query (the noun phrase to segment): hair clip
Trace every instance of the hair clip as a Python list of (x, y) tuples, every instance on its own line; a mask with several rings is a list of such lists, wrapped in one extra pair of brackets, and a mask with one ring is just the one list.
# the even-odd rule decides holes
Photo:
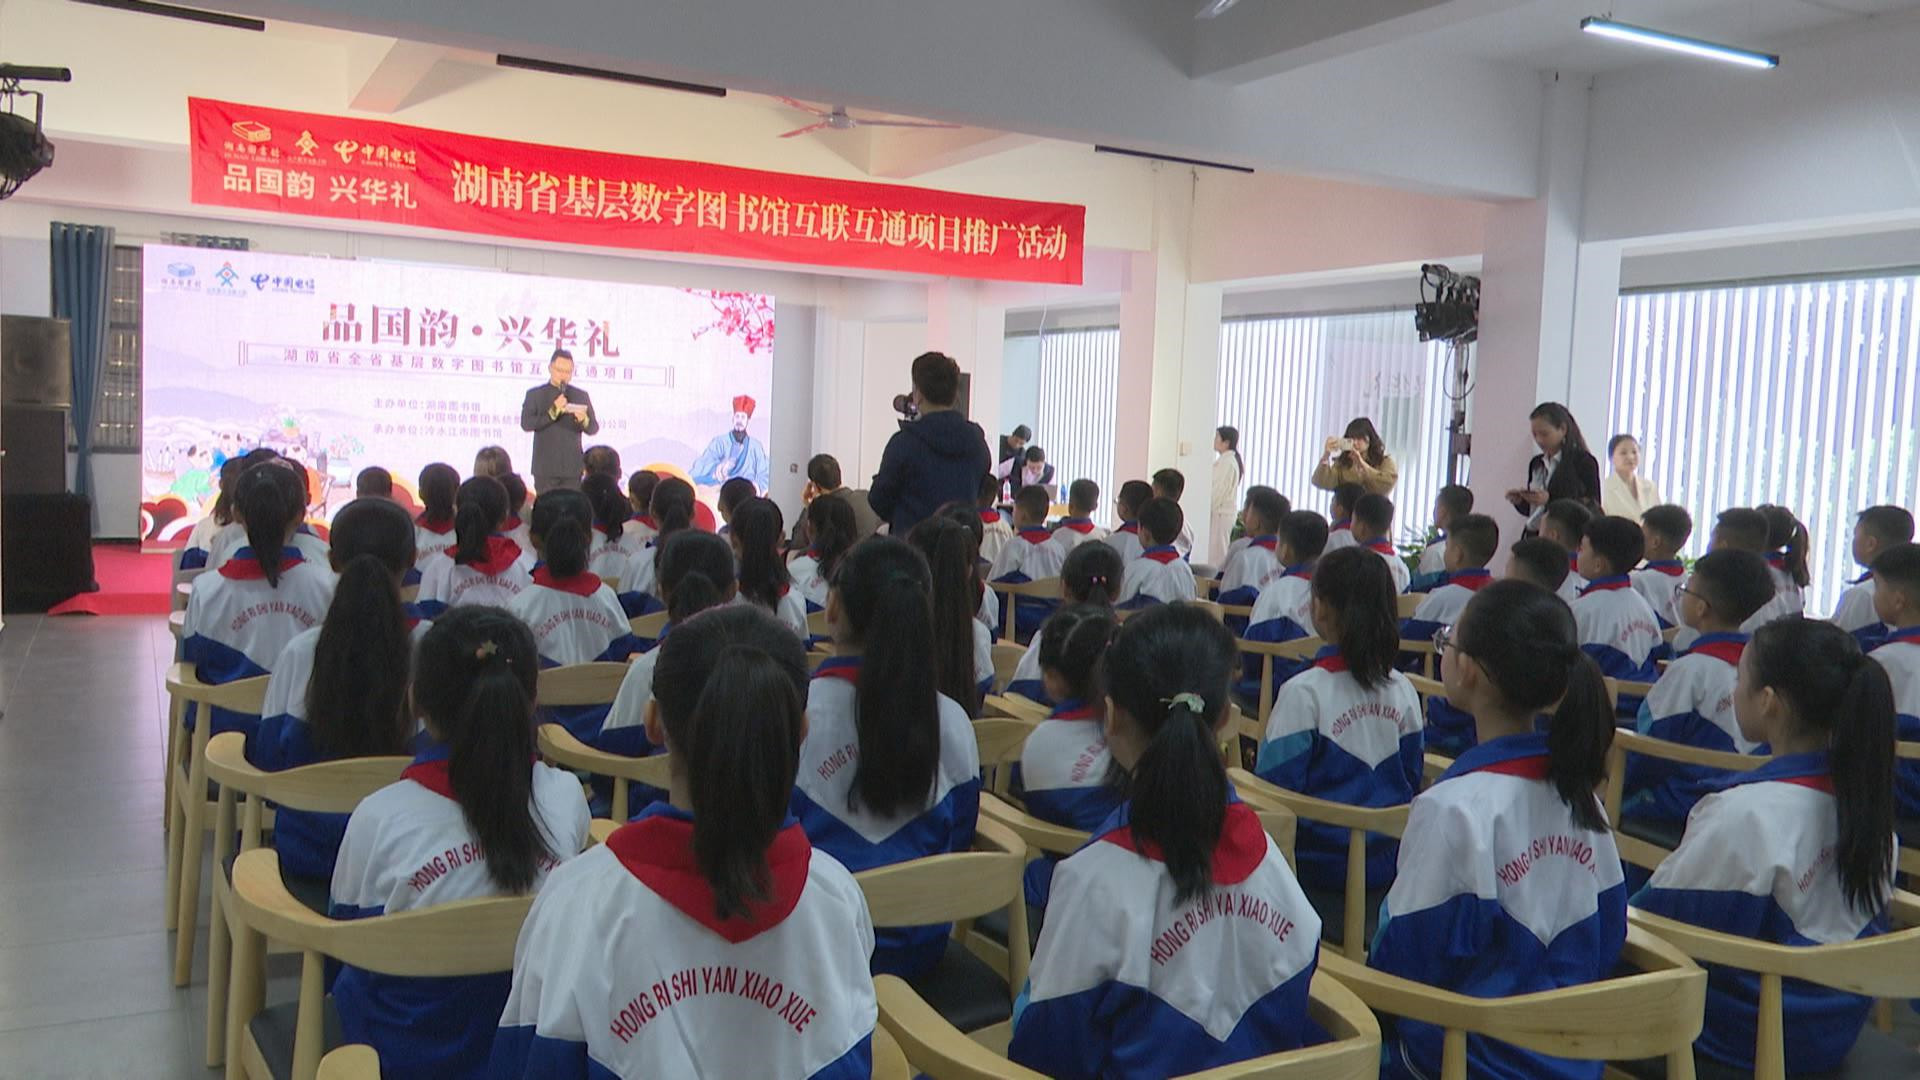
[(1182, 692), (1162, 700), (1162, 704), (1166, 705), (1169, 709), (1184, 707), (1190, 709), (1196, 716), (1204, 716), (1206, 711), (1204, 700), (1201, 695), (1193, 692)]
[(499, 645), (490, 639), (481, 643), (476, 649), (474, 654), (475, 660), (485, 660), (493, 657), (499, 652)]

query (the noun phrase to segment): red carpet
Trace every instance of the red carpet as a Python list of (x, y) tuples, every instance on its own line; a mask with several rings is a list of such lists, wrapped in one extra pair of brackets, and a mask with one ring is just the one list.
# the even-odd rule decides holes
[(95, 579), (100, 586), (100, 591), (79, 594), (49, 609), (49, 615), (76, 614), (111, 615), (167, 614), (171, 607), (171, 555), (166, 552), (142, 553), (135, 544), (95, 544), (93, 548)]

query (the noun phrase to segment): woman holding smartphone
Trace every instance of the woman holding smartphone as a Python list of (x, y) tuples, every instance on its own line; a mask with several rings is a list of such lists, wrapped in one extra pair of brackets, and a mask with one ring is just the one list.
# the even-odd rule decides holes
[(1319, 489), (1331, 491), (1348, 482), (1360, 484), (1368, 494), (1389, 494), (1397, 482), (1397, 465), (1385, 450), (1384, 444), (1370, 418), (1358, 417), (1347, 424), (1344, 435), (1326, 440), (1322, 459), (1312, 475), (1312, 484)]
[(1547, 503), (1560, 499), (1573, 499), (1598, 513), (1602, 495), (1599, 468), (1585, 441), (1577, 422), (1565, 406), (1557, 402), (1546, 402), (1537, 406), (1530, 415), (1532, 437), (1540, 451), (1529, 462), (1527, 486), (1509, 490), (1506, 495), (1514, 510), (1528, 518), (1525, 535), (1537, 535), (1540, 520)]

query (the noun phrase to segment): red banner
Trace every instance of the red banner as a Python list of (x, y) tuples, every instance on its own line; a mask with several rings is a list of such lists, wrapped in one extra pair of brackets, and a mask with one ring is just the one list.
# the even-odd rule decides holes
[(811, 177), (702, 163), (582, 150), (445, 132), (359, 118), (321, 115), (189, 98), (193, 203), (358, 220), (569, 243), (973, 278), (1076, 284), (1082, 280), (1084, 206), (994, 198), (905, 186)]

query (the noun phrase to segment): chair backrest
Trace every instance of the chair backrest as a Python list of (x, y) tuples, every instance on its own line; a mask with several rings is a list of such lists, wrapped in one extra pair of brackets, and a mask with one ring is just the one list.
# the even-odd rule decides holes
[(637, 637), (645, 639), (658, 639), (668, 621), (668, 614), (665, 610), (630, 618), (630, 631)]
[(599, 750), (582, 743), (562, 725), (550, 723), (540, 726), (536, 732), (539, 752), (550, 761), (570, 769), (613, 778), (612, 802), (609, 811), (613, 820), (623, 823), (628, 820), (629, 783), (636, 782), (662, 789), (668, 788), (671, 771), (670, 755), (664, 753), (643, 757), (632, 757)]
[(629, 667), (624, 663), (597, 661), (542, 669), (538, 674), (537, 697), (540, 706), (576, 706), (612, 704)]
[(1403, 835), (1411, 804), (1382, 807), (1360, 807), (1309, 796), (1272, 785), (1243, 769), (1229, 769), (1229, 777), (1240, 797), (1252, 807), (1284, 810), (1308, 821), (1348, 829), (1342, 946), (1350, 958), (1364, 959), (1365, 947), (1367, 837), (1370, 833), (1396, 837)]
[(1411, 618), (1422, 602), (1426, 599), (1426, 595), (1421, 593), (1406, 593), (1398, 596), (1396, 600), (1398, 617), (1402, 619)]
[(824, 609), (811, 612), (805, 617), (809, 635), (813, 637), (832, 638), (832, 627), (827, 617), (827, 613)]
[(867, 901), (874, 927), (912, 927), (973, 919), (1000, 910), (1008, 911), (1008, 980), (1013, 993), (1024, 985), (1030, 960), (1023, 876), (1028, 854), (1026, 844), (1016, 833), (988, 817), (977, 822), (974, 850), (930, 856), (872, 869), (855, 875)]
[(982, 773), (992, 771), (991, 791), (1004, 793), (1009, 783), (1012, 766), (1020, 760), (1025, 742), (1037, 725), (1033, 721), (1003, 716), (986, 716), (972, 722), (978, 748), (978, 760)]
[(1250, 617), (1251, 611), (1251, 606), (1245, 605), (1223, 605), (1215, 601), (1207, 599), (1198, 599), (1187, 602), (1188, 606), (1196, 607), (1208, 612), (1216, 621), (1224, 622), (1229, 614), (1238, 615), (1242, 617)]
[(372, 1047), (364, 1044), (352, 1044), (335, 1049), (322, 1058), (318, 1067), (317, 1080), (380, 1080), (380, 1064), (377, 1054)]
[(1408, 674), (1407, 679), (1421, 698), (1423, 707), (1431, 698), (1438, 697), (1444, 698), (1446, 691), (1443, 683), (1436, 677)]
[[(1709, 750), (1638, 733), (1622, 727), (1614, 732), (1606, 763), (1607, 777), (1603, 794), (1603, 803), (1609, 822), (1620, 823), (1628, 755), (1640, 755), (1677, 763), (1733, 772), (1750, 771), (1769, 761), (1769, 756)], [(1616, 838), (1624, 861), (1650, 869), (1669, 852), (1655, 845), (1623, 833), (1617, 833)]]
[(175, 553), (175, 568), (172, 574), (171, 580), (174, 587), (170, 590), (170, 608), (174, 611), (184, 611), (190, 599), (193, 580), (206, 572), (206, 568), (178, 569), (178, 559), (184, 552), (184, 548)]
[(294, 810), (324, 813), (349, 813), (367, 796), (397, 781), (412, 759), (404, 755), (350, 758), (321, 762), (279, 771), (264, 771), (252, 765), (245, 757), (245, 735), (239, 732), (228, 732), (213, 736), (206, 749), (207, 777), (223, 787)]
[(1061, 579), (1055, 576), (1022, 583), (989, 582), (988, 587), (1001, 596), (1006, 598), (1006, 609), (1001, 628), (1002, 632), (1001, 640), (1012, 643), (1015, 639), (1019, 598), (1059, 600), (1064, 596)]
[(989, 792), (981, 795), (980, 813), (1013, 832), (1026, 844), (1031, 855), (1051, 854), (1063, 856), (1073, 854), (1091, 838), (1089, 833), (1041, 820), (1001, 797)]
[(420, 586), (416, 584), (403, 586), (401, 590), (401, 596), (403, 603), (411, 604), (416, 602), (419, 596)]
[(1421, 676), (1430, 681), (1439, 678), (1438, 661), (1438, 652), (1432, 640), (1407, 639), (1402, 638), (1399, 647), (1401, 652), (1413, 654), (1420, 658)]
[(983, 713), (992, 716), (1010, 717), (1036, 723), (1047, 718), (1050, 714), (1050, 709), (1022, 695), (1015, 694), (989, 695), (983, 702)]
[(1669, 1075), (1691, 1075), (1692, 1043), (1702, 1030), (1707, 974), (1674, 946), (1639, 928), (1629, 928), (1621, 960), (1636, 973), (1558, 989), (1503, 997), (1477, 997), (1444, 990), (1374, 970), (1323, 947), (1319, 969), (1344, 984), (1376, 1012), (1423, 1021), (1444, 1028), (1441, 1080), (1467, 1080), (1466, 1049), (1469, 1032), (1545, 1054), (1580, 1060), (1617, 1061), (1664, 1057), (1669, 1062)]
[(264, 675), (218, 684), (212, 684), (201, 681), (193, 664), (183, 662), (170, 665), (165, 681), (165, 687), (171, 698), (181, 702), (257, 715), (263, 707), (269, 676)]
[(1263, 732), (1270, 714), (1275, 694), (1273, 667), (1274, 659), (1303, 660), (1310, 659), (1325, 643), (1313, 635), (1289, 641), (1277, 643), (1240, 639), (1237, 646), (1241, 654), (1258, 658), (1261, 674), (1256, 718)]
[(1015, 643), (1003, 641), (995, 641), (991, 648), (994, 673), (994, 690), (998, 692), (1007, 689), (1027, 649)]

